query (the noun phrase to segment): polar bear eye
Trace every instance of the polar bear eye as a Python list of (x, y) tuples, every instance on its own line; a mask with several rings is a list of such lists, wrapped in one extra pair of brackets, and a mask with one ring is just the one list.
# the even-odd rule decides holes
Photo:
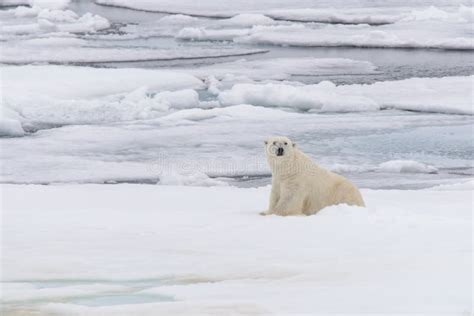
[(287, 141), (286, 143), (285, 141), (284, 145), (288, 145)]
[(276, 145), (276, 141), (275, 142), (274, 140), (273, 145)]

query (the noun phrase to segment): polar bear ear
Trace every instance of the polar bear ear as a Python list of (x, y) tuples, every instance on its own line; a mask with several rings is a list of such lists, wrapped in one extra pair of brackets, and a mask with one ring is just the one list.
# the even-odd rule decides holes
[(264, 144), (267, 145), (268, 143), (267, 139), (266, 141), (265, 139)]

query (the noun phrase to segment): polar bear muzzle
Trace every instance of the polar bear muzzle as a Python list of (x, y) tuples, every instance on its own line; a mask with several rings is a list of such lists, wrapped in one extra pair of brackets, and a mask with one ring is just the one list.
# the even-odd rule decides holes
[(273, 137), (264, 141), (266, 152), (268, 158), (273, 158), (280, 157), (280, 159), (286, 158), (292, 156), (292, 151), (295, 146), (295, 144), (291, 142), (288, 138), (284, 137)]

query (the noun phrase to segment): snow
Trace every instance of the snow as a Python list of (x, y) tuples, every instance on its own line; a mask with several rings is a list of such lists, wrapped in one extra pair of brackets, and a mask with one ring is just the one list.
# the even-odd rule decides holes
[(372, 74), (376, 72), (376, 68), (371, 62), (341, 58), (324, 58), (301, 57), (297, 58), (269, 58), (256, 60), (242, 59), (232, 62), (216, 63), (199, 67), (187, 68), (180, 68), (181, 72), (190, 73), (200, 78), (207, 79), (213, 77), (219, 81), (212, 84), (219, 85), (231, 86), (237, 82), (242, 82), (254, 80), (262, 81), (265, 80), (291, 80), (293, 76), (317, 76), (342, 74), (346, 75), (355, 74)]
[[(191, 170), (215, 177), (227, 177), (227, 179), (217, 179), (236, 185), (246, 185), (245, 180), (232, 181), (232, 177), (257, 177), (259, 185), (269, 183), (269, 172), (262, 147), (263, 140), (269, 135), (278, 134), (288, 135), (318, 163), (347, 176), (363, 187), (382, 188), (424, 188), (442, 183), (460, 182), (469, 175), (458, 175), (457, 170), (470, 164), (468, 133), (470, 126), (454, 128), (461, 122), (454, 120), (443, 122), (432, 116), (413, 116), (411, 121), (398, 118), (401, 122), (397, 128), (392, 127), (394, 116), (370, 116), (364, 120), (356, 116), (345, 117), (340, 119), (299, 114), (294, 117), (271, 115), (274, 110), (262, 108), (261, 118), (256, 118), (242, 107), (239, 115), (220, 115), (197, 109), (176, 112), (153, 121), (92, 125), (65, 126), (60, 128), (40, 130), (30, 137), (2, 139), (2, 156), (3, 167), (1, 177), (1, 182), (18, 183), (97, 183), (132, 182), (157, 183), (164, 171), (180, 175)], [(438, 173), (387, 173), (377, 169), (380, 163), (388, 160), (386, 156), (395, 156), (401, 159), (410, 159), (436, 166)], [(410, 132), (413, 126), (435, 124), (443, 124), (436, 128), (420, 127)], [(286, 119), (293, 131), (281, 127), (281, 119)], [(362, 129), (355, 129), (355, 125), (364, 125), (368, 122), (377, 122)], [(190, 131), (196, 135), (206, 135), (206, 138), (188, 136)], [(313, 133), (307, 134), (310, 126), (318, 126)], [(345, 169), (337, 169), (336, 163), (347, 165)], [(452, 144), (440, 147), (440, 142)], [(406, 137), (411, 137), (412, 141), (407, 142)], [(390, 181), (380, 181), (381, 177)], [(361, 170), (355, 167), (364, 166)], [(433, 139), (435, 133), (438, 137)]]
[[(115, 36), (119, 39), (130, 38), (128, 39), (139, 38), (150, 38), (162, 36), (174, 36), (185, 27), (189, 27), (193, 26), (198, 27), (206, 24), (207, 21), (186, 15), (177, 14), (175, 15), (166, 15), (158, 19), (152, 19), (154, 20), (138, 23), (130, 24), (120, 27), (120, 29), (123, 33)], [(110, 34), (105, 37), (110, 38), (114, 35)]]
[(7, 107), (6, 108), (2, 103), (2, 107), (0, 113), (0, 137), (15, 137), (24, 136), (25, 133), (22, 127), (20, 122), (21, 118), (19, 114)]
[[(69, 32), (73, 33), (96, 32), (110, 27), (109, 21), (101, 16), (89, 13), (79, 16), (71, 10), (59, 10), (63, 6), (46, 8), (37, 6), (29, 7), (20, 7), (2, 12), (2, 18), (6, 21), (2, 23), (2, 38), (7, 39), (13, 36), (24, 35), (32, 35), (45, 34), (57, 32)], [(62, 2), (46, 1), (45, 3), (60, 4)]]
[(250, 26), (257, 25), (275, 24), (275, 21), (269, 17), (262, 14), (252, 14), (246, 13), (248, 14), (240, 14), (236, 15), (231, 18), (223, 20), (221, 23), (225, 25)]
[(474, 189), (474, 180), (470, 180), (462, 183), (451, 184), (435, 186), (436, 187), (431, 188), (431, 190), (448, 191), (464, 191), (462, 190), (469, 191), (473, 191)]
[[(30, 98), (23, 98), (19, 100), (7, 101), (7, 105), (22, 114), (22, 121), (26, 124), (30, 122), (57, 125), (84, 124), (96, 124), (149, 119), (155, 118), (160, 116), (166, 114), (169, 109), (175, 106), (179, 108), (186, 107), (193, 107), (198, 103), (197, 94), (194, 90), (187, 90), (176, 92), (170, 92), (166, 91), (162, 93), (152, 94), (145, 88), (140, 88), (129, 93), (108, 97), (100, 98), (92, 100), (57, 100), (46, 97), (42, 98), (36, 98), (32, 105)], [(173, 96), (177, 97), (175, 100)]]
[(62, 9), (66, 8), (71, 1), (69, 0), (1, 0), (0, 3), (0, 7), (3, 6), (27, 6), (25, 5), (36, 7), (56, 9)]
[(20, 6), (11, 11), (15, 17), (37, 17), (41, 10), (41, 8), (37, 6), (34, 7)]
[[(2, 138), (0, 146), (9, 150), (0, 151), (3, 167), (0, 181), (11, 183), (71, 183), (138, 182), (155, 183), (159, 181), (162, 169), (182, 174), (181, 166), (214, 177), (227, 177), (226, 182), (234, 182), (232, 177), (257, 177), (260, 184), (269, 183), (269, 173), (261, 143), (271, 135), (287, 135), (317, 162), (324, 166), (354, 178), (355, 182), (366, 187), (414, 187), (419, 188), (456, 181), (466, 177), (464, 168), (471, 166), (470, 136), (472, 131), (472, 116), (429, 113), (416, 113), (397, 111), (351, 112), (343, 114), (301, 113), (281, 108), (256, 106), (248, 104), (222, 107), (204, 102), (196, 103), (195, 78), (185, 82), (174, 90), (169, 86), (156, 86), (157, 91), (135, 86), (150, 73), (160, 73), (154, 70), (104, 69), (91, 68), (99, 74), (90, 78), (110, 73), (110, 81), (98, 82), (89, 89), (78, 85), (64, 91), (59, 81), (51, 80), (52, 86), (42, 88), (49, 97), (41, 96), (41, 87), (25, 80), (25, 87), (31, 87), (31, 97), (14, 94), (5, 108), (13, 108), (11, 118), (20, 122), (27, 133), (21, 138)], [(414, 160), (438, 168), (438, 174), (385, 173), (377, 168), (382, 162), (396, 160)], [(157, 74), (157, 79), (150, 78), (149, 82), (169, 84), (170, 76), (161, 81)], [(109, 88), (111, 95), (102, 95), (100, 89), (92, 90), (97, 85), (102, 85), (104, 93)], [(120, 80), (120, 73), (130, 75), (115, 85), (113, 80)], [(381, 174), (391, 182), (379, 182)], [(345, 164), (346, 168), (339, 170), (335, 164)], [(60, 69), (72, 67), (53, 66)]]
[[(351, 207), (343, 205), (329, 207), (310, 217), (259, 216), (258, 212), (266, 208), (270, 188), (199, 187), (137, 185), (63, 185), (57, 186), (3, 185), (1, 189), (3, 210), (3, 307), (5, 312), (21, 314), (28, 311), (66, 315), (86, 314), (91, 315), (171, 314), (175, 315), (220, 313), (224, 314), (255, 313), (272, 314), (381, 313), (458, 314), (469, 313), (471, 307), (472, 227), (471, 190), (421, 190), (417, 191), (383, 190), (361, 190), (368, 208)], [(119, 295), (121, 302), (110, 301), (111, 295)]]
[[(362, 15), (352, 12), (341, 14), (337, 12), (317, 9), (298, 9), (271, 11), (265, 17), (279, 20), (284, 19), (298, 22), (294, 23), (271, 21), (266, 19), (248, 18), (248, 23), (242, 23), (239, 28), (235, 23), (233, 28), (221, 28), (225, 24), (220, 20), (202, 25), (183, 28), (174, 36), (179, 39), (201, 41), (233, 41), (237, 43), (291, 46), (352, 47), (416, 48), (435, 48), (461, 50), (474, 50), (471, 31), (472, 20), (472, 7), (461, 6), (454, 10), (434, 7), (428, 7), (402, 14), (381, 15)], [(300, 23), (298, 21), (310, 21), (323, 22), (328, 24)], [(241, 18), (239, 14), (229, 20)]]
[(189, 109), (189, 110), (172, 113), (160, 119), (160, 121), (165, 122), (186, 120), (197, 121), (214, 118), (223, 119), (229, 118), (233, 119), (252, 120), (270, 120), (294, 118), (299, 118), (300, 115), (277, 110), (260, 108), (245, 104), (243, 104), (221, 108), (201, 109)]
[(378, 14), (376, 9), (375, 12), (369, 12), (359, 9), (345, 10), (342, 14), (336, 10), (320, 9), (304, 8), (302, 9), (271, 10), (267, 14), (271, 17), (278, 20), (283, 20), (299, 22), (330, 23), (331, 24), (362, 24), (377, 25), (390, 24), (395, 22), (402, 17), (393, 12), (379, 13)]
[(31, 46), (29, 47), (24, 47), (23, 50), (27, 50), (33, 48), (37, 49), (42, 47), (47, 46), (51, 48), (55, 47), (64, 49), (65, 46), (72, 47), (76, 47), (82, 46), (87, 44), (87, 41), (71, 36), (65, 35), (67, 36), (61, 37), (35, 38), (21, 41), (21, 44), (25, 46)]
[[(72, 23), (79, 19), (78, 15), (72, 11), (68, 10), (62, 11), (64, 10), (42, 10), (37, 14), (38, 19), (44, 19), (48, 20), (52, 22), (67, 22)], [(90, 15), (86, 16), (86, 18), (92, 16)]]
[(36, 6), (44, 8), (57, 9), (62, 9), (66, 8), (71, 1), (72, 0), (31, 0), (31, 4), (32, 6)]
[(156, 94), (154, 97), (160, 101), (167, 104), (169, 108), (180, 109), (194, 108), (199, 106), (199, 98), (198, 94), (195, 90), (189, 89), (183, 89), (185, 90), (173, 91), (174, 92), (167, 91)]
[[(427, 106), (434, 102), (443, 102), (446, 108), (455, 103), (459, 106), (470, 101), (467, 96), (472, 77), (429, 78), (364, 85), (336, 86), (327, 82), (316, 85), (304, 85), (297, 83), (249, 85), (259, 93), (257, 98), (241, 94), (234, 105), (223, 102), (223, 96), (235, 93), (238, 84), (230, 90), (225, 90), (231, 81), (225, 74), (222, 82), (197, 79), (207, 73), (219, 76), (225, 73), (246, 74), (245, 69), (253, 69), (247, 75), (256, 79), (289, 78), (287, 73), (344, 73), (373, 68), (370, 63), (340, 59), (301, 59), (299, 63), (296, 59), (270, 59), (261, 63), (261, 68), (252, 60), (226, 63), (195, 68), (196, 75), (187, 74), (185, 69), (152, 70), (126, 68), (118, 69), (60, 66), (6, 66), (1, 68), (3, 79), (1, 83), (3, 118), (1, 122), (2, 136), (25, 136), (22, 140), (5, 138), (1, 139), (3, 166), (0, 181), (14, 183), (49, 183), (160, 182), (160, 175), (153, 166), (175, 166), (171, 171), (181, 177), (180, 164), (190, 164), (194, 171), (213, 177), (228, 177), (224, 182), (233, 182), (232, 177), (262, 177), (261, 183), (267, 183), (269, 173), (261, 147), (261, 141), (271, 135), (287, 135), (299, 143), (315, 160), (332, 169), (335, 164), (348, 165), (341, 173), (353, 173), (358, 183), (371, 187), (386, 186), (376, 181), (377, 175), (382, 173), (394, 180), (390, 184), (396, 187), (407, 185), (419, 187), (451, 182), (461, 177), (454, 170), (468, 166), (471, 159), (469, 143), (471, 116), (387, 111), (356, 112), (345, 106), (359, 103), (358, 107), (375, 104), (379, 107), (406, 108), (411, 99)], [(378, 169), (378, 165), (389, 160), (413, 160), (437, 167), (439, 173), (390, 174)], [(354, 111), (341, 115), (319, 113), (313, 103), (321, 98), (319, 94), (333, 96), (332, 102), (340, 101), (344, 111)], [(222, 103), (206, 96), (208, 87), (213, 87)], [(306, 107), (312, 111), (302, 113), (293, 104)], [(207, 137), (190, 137), (190, 133)], [(293, 96), (288, 94), (288, 89), (293, 89)], [(268, 86), (274, 90), (260, 90)]]
[(13, 137), (24, 136), (25, 133), (23, 129), (19, 120), (7, 118), (1, 118), (0, 121), (0, 137), (8, 136), (9, 137)]
[(86, 296), (101, 294), (102, 292), (119, 293), (127, 289), (126, 287), (118, 285), (109, 285), (97, 284), (61, 286), (48, 288), (48, 287), (39, 288), (27, 282), (19, 282), (10, 286), (2, 293), (4, 298), (11, 302), (20, 302), (30, 300), (36, 300), (64, 299), (69, 299)]
[(106, 69), (79, 67), (55, 66), (22, 66), (18, 67), (8, 66), (1, 68), (3, 79), (0, 88), (3, 93), (2, 107), (5, 113), (6, 119), (0, 121), (1, 135), (6, 136), (22, 136), (24, 132), (20, 122), (27, 125), (29, 121), (45, 124), (94, 124), (127, 120), (150, 118), (162, 115), (172, 108), (178, 109), (195, 107), (200, 103), (195, 89), (203, 87), (203, 83), (193, 76), (165, 71), (136, 69)]
[(328, 165), (327, 168), (334, 172), (339, 173), (369, 172), (388, 173), (397, 173), (420, 174), (436, 174), (440, 171), (436, 167), (418, 161), (410, 160), (391, 160), (379, 164), (378, 166), (366, 165), (356, 165), (334, 164)]
[(14, 6), (23, 5), (29, 5), (31, 1), (29, 0), (1, 0), (0, 3), (0, 7)]
[[(177, 39), (197, 41), (233, 41), (237, 43), (260, 45), (303, 46), (413, 48), (436, 48), (458, 50), (473, 50), (471, 26), (473, 20), (472, 4), (467, 1), (436, 1), (431, 7), (424, 1), (381, 3), (370, 1), (363, 1), (352, 3), (338, 1), (315, 3), (311, 1), (234, 1), (202, 2), (198, 8), (190, 1), (162, 1), (158, 2), (119, 0), (97, 0), (99, 4), (123, 7), (147, 11), (175, 13), (178, 17), (178, 24), (154, 22), (148, 25), (134, 26), (123, 28), (132, 32), (126, 36), (148, 37), (155, 35), (175, 36)], [(215, 19), (202, 19), (209, 16)], [(182, 16), (187, 15), (187, 22)], [(158, 29), (150, 27), (158, 25)], [(144, 28), (145, 32), (137, 31)]]
[(200, 186), (200, 187), (217, 186), (224, 186), (228, 184), (225, 182), (210, 178), (205, 174), (201, 172), (188, 172), (183, 174), (164, 170), (159, 176), (159, 184), (162, 185)]
[[(240, 0), (236, 1), (226, 0), (217, 2), (211, 1), (202, 1), (198, 7), (192, 0), (183, 0), (178, 2), (169, 0), (162, 0), (158, 2), (152, 2), (145, 0), (96, 0), (97, 4), (123, 7), (138, 10), (184, 14), (203, 17), (224, 18), (230, 18), (239, 14), (262, 14), (286, 20), (295, 20), (315, 22), (345, 23), (394, 22), (401, 15), (409, 14), (413, 8), (422, 8), (432, 2), (420, 1), (400, 1), (388, 3), (384, 1), (359, 1), (355, 2), (339, 1), (320, 1), (316, 3), (310, 0), (285, 1), (281, 0), (270, 0), (258, 1)], [(444, 7), (455, 7), (461, 5), (470, 5), (470, 2), (461, 0), (443, 1), (438, 0), (435, 4)]]
[(381, 171), (388, 172), (412, 173), (436, 173), (439, 171), (433, 166), (427, 165), (416, 161), (406, 160), (394, 160), (388, 161), (383, 163), (378, 166)]
[(299, 7), (311, 4), (311, 1), (295, 1), (295, 3), (289, 4), (285, 1), (274, 1), (268, 0), (255, 2), (246, 0), (236, 1), (232, 1), (228, 0), (216, 2), (208, 1), (202, 1), (197, 7), (193, 1), (187, 0), (177, 2), (169, 0), (156, 2), (152, 2), (145, 0), (137, 0), (133, 1), (127, 0), (96, 0), (97, 4), (116, 6), (140, 10), (145, 10), (157, 12), (162, 12), (183, 14), (204, 17), (211, 17), (230, 18), (236, 15), (241, 14), (257, 13), (259, 9), (266, 8), (291, 7), (295, 5)]
[[(62, 125), (67, 124), (97, 124), (103, 122), (114, 122), (141, 119), (151, 119), (165, 115), (171, 110), (202, 107), (207, 108), (206, 104), (201, 105), (196, 89), (204, 89), (204, 83), (195, 77), (184, 72), (133, 69), (105, 69), (82, 67), (54, 66), (24, 66), (18, 67), (8, 66), (1, 69), (4, 79), (1, 84), (4, 107), (21, 114), (17, 120), (31, 122)], [(372, 71), (374, 67), (370, 63), (341, 59), (275, 59), (260, 63), (252, 61), (243, 61), (221, 64), (213, 67), (194, 70), (198, 74), (212, 74), (220, 76), (233, 71), (237, 76), (244, 73), (256, 79), (271, 78), (275, 79), (289, 77), (285, 72), (294, 74), (313, 73), (357, 72)], [(244, 67), (253, 69), (253, 73), (246, 73)], [(18, 130), (18, 123), (9, 123), (8, 131), (12, 129), (11, 124), (16, 124)], [(281, 64), (277, 73), (272, 69)], [(19, 134), (11, 130), (8, 134)], [(215, 114), (207, 111), (206, 116)], [(63, 78), (68, 78), (66, 83)]]
[(208, 30), (201, 28), (184, 28), (177, 34), (176, 38), (184, 40), (201, 40), (210, 41), (208, 40), (230, 41), (237, 37), (247, 35), (249, 34), (249, 30), (245, 29), (234, 29), (212, 30)]
[(203, 87), (203, 83), (193, 76), (181, 73), (167, 71), (125, 68), (119, 69), (94, 68), (90, 67), (55, 66), (6, 66), (1, 68), (3, 79), (1, 83), (1, 88), (4, 98), (21, 98), (27, 96), (44, 96), (62, 99), (89, 98), (129, 92), (145, 86), (152, 92), (179, 90), (189, 88), (198, 89)]
[(337, 86), (328, 80), (315, 85), (298, 86), (283, 84), (236, 84), (230, 90), (221, 92), (218, 100), (224, 105), (228, 105), (246, 103), (259, 106), (292, 108), (302, 110), (319, 110), (327, 112), (370, 111), (389, 108), (394, 108), (403, 110), (460, 114), (473, 114), (473, 76), (466, 77), (417, 78), (395, 81), (378, 82), (370, 85), (362, 85), (358, 84)]
[[(2, 311), (9, 315), (114, 315), (423, 314), (463, 315), (472, 312), (472, 155), (473, 99), (472, 26), (474, 11), (469, 0), (362, 0), (349, 2), (342, 0), (238, 0), (204, 1), (95, 0), (80, 1), (0, 0), (0, 5), (29, 5), (0, 10), (1, 41), (0, 170), (2, 281)], [(347, 177), (360, 188), (368, 207), (332, 206), (311, 217), (262, 217), (257, 214), (267, 208), (271, 176), (264, 154), (263, 140), (273, 135), (287, 135), (317, 164)]]
[[(165, 49), (133, 48), (112, 48), (78, 47), (78, 45), (89, 44), (87, 43), (75, 41), (72, 46), (70, 39), (65, 40), (61, 39), (35, 40), (33, 44), (45, 44), (42, 48), (37, 45), (31, 48), (31, 41), (27, 40), (22, 43), (4, 48), (0, 55), (0, 62), (11, 64), (40, 63), (101, 63), (124, 62), (151, 61), (170, 61), (184, 59), (193, 59), (249, 55), (267, 52), (262, 50), (248, 49), (222, 49), (204, 48), (193, 50)], [(59, 51), (55, 45), (60, 46), (64, 46)], [(51, 41), (54, 45), (50, 46)]]
[[(440, 30), (437, 22), (431, 22), (413, 32), (414, 23), (403, 23), (398, 30), (388, 26), (381, 26), (376, 29), (366, 26), (327, 25), (324, 29), (319, 28), (315, 29), (298, 25), (292, 25), (287, 27), (259, 26), (252, 28), (246, 36), (234, 37), (235, 42), (247, 44), (267, 44), (287, 46), (332, 47), (363, 47), (386, 48), (422, 48), (464, 50), (474, 50), (474, 45), (469, 33), (471, 22), (466, 20), (465, 26), (447, 27)], [(235, 34), (227, 34), (222, 31), (219, 35), (223, 38), (227, 39)], [(207, 39), (202, 36), (194, 38), (190, 37), (188, 39)], [(215, 35), (212, 40), (220, 40)]]

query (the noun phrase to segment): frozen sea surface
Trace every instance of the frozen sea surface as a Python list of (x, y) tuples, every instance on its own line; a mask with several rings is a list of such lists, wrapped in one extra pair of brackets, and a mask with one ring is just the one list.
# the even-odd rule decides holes
[[(269, 170), (265, 162), (262, 141), (271, 135), (287, 135), (296, 141), (300, 147), (322, 165), (348, 176), (363, 187), (424, 187), (472, 176), (471, 161), (473, 152), (472, 135), (472, 117), (470, 110), (472, 77), (457, 77), (410, 80), (377, 83), (372, 85), (352, 85), (336, 87), (328, 82), (315, 85), (259, 83), (248, 77), (245, 84), (233, 84), (242, 80), (235, 78), (204, 80), (187, 73), (167, 70), (114, 69), (56, 66), (9, 66), (2, 69), (7, 78), (3, 81), (6, 121), (13, 127), (4, 131), (8, 137), (2, 139), (2, 181), (6, 183), (127, 182), (169, 183), (170, 173), (180, 177), (189, 176), (194, 179), (190, 184), (217, 184), (201, 176), (218, 177), (220, 182), (250, 186), (268, 183)], [(404, 172), (383, 169), (379, 165), (393, 160), (415, 161), (436, 168), (434, 172), (419, 170)], [(349, 71), (360, 66), (372, 72), (371, 64), (337, 60), (342, 66), (335, 71)], [(287, 70), (271, 71), (264, 67), (256, 71), (254, 75), (287, 76)], [(228, 63), (218, 68), (193, 69), (188, 72), (219, 71), (231, 68)], [(390, 184), (377, 181), (381, 172), (394, 180)], [(335, 60), (317, 60), (320, 69), (333, 64)], [(69, 76), (68, 89), (61, 87), (61, 79)], [(391, 93), (385, 92), (378, 86), (387, 86)], [(396, 107), (413, 111), (399, 111)]]
[[(275, 134), (289, 135), (306, 152), (323, 166), (346, 175), (365, 188), (418, 188), (472, 177), (472, 78), (474, 63), (469, 45), (472, 41), (472, 8), (467, 1), (435, 1), (359, 2), (348, 5), (342, 1), (320, 2), (309, 1), (281, 2), (204, 2), (197, 10), (191, 2), (161, 2), (113, 0), (89, 1), (82, 0), (52, 8), (38, 2), (30, 7), (9, 7), (1, 11), (4, 48), (0, 54), (0, 62), (19, 66), (2, 66), (1, 179), (2, 183), (107, 183), (128, 182), (172, 184), (260, 186), (270, 182), (261, 144), (264, 139)], [(289, 33), (291, 41), (298, 39), (291, 32), (297, 32), (303, 41), (340, 36), (341, 47), (328, 42), (312, 48), (282, 42)], [(369, 41), (383, 41), (383, 47), (347, 47), (348, 35), (367, 36)], [(273, 43), (262, 40), (271, 33), (279, 35)], [(442, 49), (420, 49), (442, 41)], [(376, 180), (382, 175), (393, 180), (385, 183)], [(385, 163), (402, 167), (387, 169)]]
[[(1, 261), (2, 278), (1, 312), (7, 315), (154, 315), (418, 314), (470, 315), (472, 311), (472, 197), (474, 172), (473, 107), (474, 66), (472, 23), (474, 19), (472, 2), (460, 0), (266, 1), (74, 0), (0, 0), (0, 137)], [(258, 216), (267, 206), (271, 173), (264, 157), (263, 141), (273, 135), (286, 135), (321, 166), (346, 176), (359, 186), (368, 208), (332, 206), (311, 217)]]

